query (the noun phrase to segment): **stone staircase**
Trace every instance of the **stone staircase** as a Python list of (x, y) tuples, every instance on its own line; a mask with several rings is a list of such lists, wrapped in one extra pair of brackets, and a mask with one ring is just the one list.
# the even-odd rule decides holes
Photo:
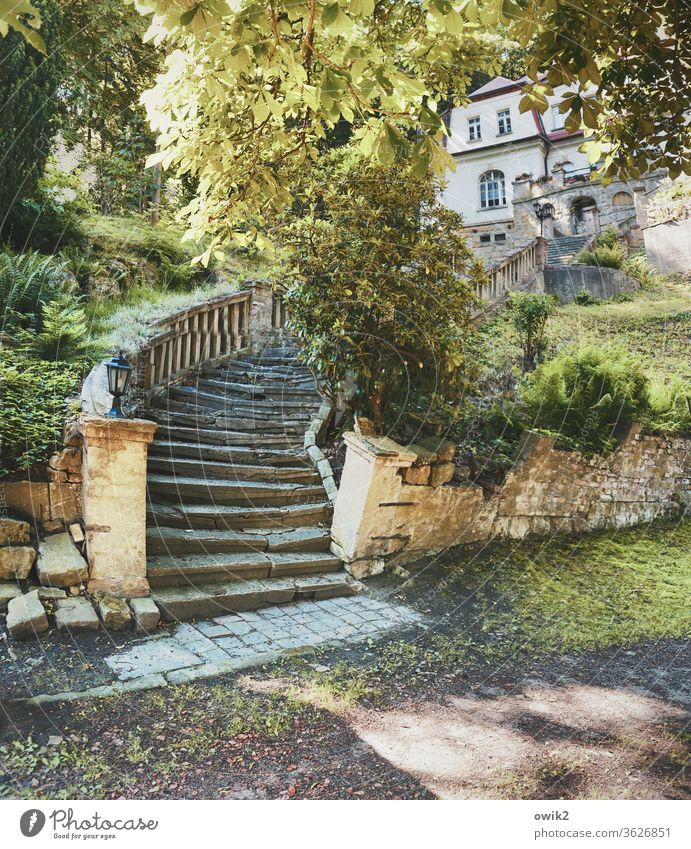
[(583, 249), (592, 237), (589, 233), (585, 235), (567, 236), (557, 237), (547, 240), (548, 249), (547, 260), (547, 265), (562, 265), (571, 264), (574, 260), (574, 256), (582, 249)]
[(319, 475), (303, 447), (305, 433), (321, 402), (311, 371), (297, 364), (295, 348), (267, 348), (261, 356), (243, 356), (203, 370), (183, 383), (171, 384), (151, 402), (145, 416), (160, 424), (149, 450), (147, 482), (147, 572), (153, 596), (166, 620), (179, 620), (245, 610), (306, 598), (320, 599), (353, 594), (361, 587), (344, 572), (341, 561), (330, 552), (331, 505)]

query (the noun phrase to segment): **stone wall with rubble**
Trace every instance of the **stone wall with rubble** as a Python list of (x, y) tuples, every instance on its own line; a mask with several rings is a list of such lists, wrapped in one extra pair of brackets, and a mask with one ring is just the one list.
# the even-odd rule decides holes
[[(336, 500), (333, 530), (335, 552), (341, 555), (356, 578), (382, 571), (386, 564), (401, 564), (456, 545), (497, 538), (520, 539), (529, 534), (544, 535), (623, 527), (679, 514), (691, 504), (691, 439), (645, 435), (637, 424), (611, 455), (588, 458), (577, 452), (557, 449), (551, 437), (529, 432), (523, 436), (517, 460), (502, 486), (489, 499), (480, 486), (462, 480), (468, 472), (448, 461), (448, 453), (434, 453), (429, 446), (398, 446), (389, 440), (382, 450), (381, 440), (372, 439), (373, 449), (351, 439), (341, 486)], [(359, 483), (371, 489), (367, 496), (352, 490)], [(358, 511), (358, 500), (364, 507)]]

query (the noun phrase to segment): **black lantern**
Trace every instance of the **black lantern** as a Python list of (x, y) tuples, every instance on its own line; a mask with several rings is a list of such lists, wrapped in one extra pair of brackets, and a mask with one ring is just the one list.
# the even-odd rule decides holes
[(122, 412), (120, 400), (125, 393), (131, 376), (132, 368), (124, 357), (123, 353), (121, 350), (119, 355), (114, 357), (106, 365), (107, 370), (109, 391), (113, 396), (113, 401), (111, 409), (106, 417), (121, 418), (126, 418)]
[(547, 204), (541, 205), (539, 201), (535, 199), (533, 206), (536, 216), (540, 222), (540, 235), (543, 236), (544, 222), (545, 220), (553, 217), (555, 210), (554, 206), (551, 204)]

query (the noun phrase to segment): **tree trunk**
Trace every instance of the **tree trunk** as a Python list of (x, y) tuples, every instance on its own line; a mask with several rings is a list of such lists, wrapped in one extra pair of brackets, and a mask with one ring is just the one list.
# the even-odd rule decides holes
[(156, 164), (153, 168), (152, 182), (153, 182), (151, 207), (150, 222), (153, 226), (159, 222), (160, 214), (161, 186), (160, 164)]

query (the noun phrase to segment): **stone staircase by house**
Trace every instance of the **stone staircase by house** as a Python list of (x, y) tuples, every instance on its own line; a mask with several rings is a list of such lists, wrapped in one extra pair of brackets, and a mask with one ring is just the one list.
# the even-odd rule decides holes
[(565, 236), (557, 237), (547, 240), (547, 265), (560, 265), (571, 264), (574, 260), (574, 256), (582, 249), (583, 249), (593, 236), (587, 235)]
[(199, 373), (181, 383), (172, 384), (152, 400), (144, 415), (160, 425), (148, 452), (147, 573), (154, 598), (166, 619), (179, 620), (245, 610), (305, 598), (325, 598), (352, 594), (360, 588), (344, 571), (341, 561), (330, 552), (331, 505), (319, 475), (303, 447), (305, 433), (321, 402), (311, 371), (297, 364), (295, 348), (267, 348), (261, 356), (242, 355), (240, 359), (227, 359), (220, 365), (203, 367)]

